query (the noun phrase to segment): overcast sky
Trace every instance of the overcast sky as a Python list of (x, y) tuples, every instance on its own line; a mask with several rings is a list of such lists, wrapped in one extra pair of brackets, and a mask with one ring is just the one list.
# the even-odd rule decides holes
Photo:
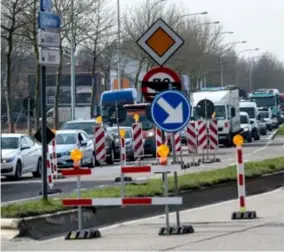
[[(259, 47), (261, 51), (257, 52), (247, 52), (242, 55), (245, 56), (256, 56), (263, 52), (269, 51), (279, 58), (278, 59), (284, 62), (284, 0), (166, 0), (170, 3), (177, 3), (181, 2), (187, 9), (188, 13), (192, 13), (208, 11), (208, 17), (214, 21), (220, 21), (223, 26), (225, 31), (232, 31), (235, 33), (230, 35), (225, 35), (228, 42), (232, 41), (247, 40), (246, 44), (237, 45), (236, 48), (237, 51)], [(121, 8), (122, 13), (126, 8), (138, 3), (142, 0), (120, 0)], [(115, 2), (117, 0), (111, 0)]]

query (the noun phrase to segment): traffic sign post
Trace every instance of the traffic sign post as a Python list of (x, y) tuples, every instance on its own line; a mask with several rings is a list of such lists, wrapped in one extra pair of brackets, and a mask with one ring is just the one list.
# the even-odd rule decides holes
[[(154, 100), (151, 107), (151, 113), (153, 120), (157, 127), (158, 127), (166, 132), (172, 133), (171, 137), (172, 139), (173, 163), (176, 163), (176, 156), (174, 135), (173, 133), (177, 132), (186, 127), (191, 117), (191, 107), (190, 103), (185, 95), (178, 91), (170, 90), (169, 91), (165, 91), (157, 95)], [(178, 195), (178, 179), (177, 172), (175, 172), (174, 177), (175, 195)], [(180, 220), (179, 209), (177, 206), (176, 213), (177, 226), (180, 227)]]
[[(60, 36), (61, 19), (59, 15), (51, 12), (52, 8), (52, 0), (40, 0), (40, 10), (38, 14), (38, 25), (39, 29), (38, 40), (40, 41), (39, 46), (39, 62), (41, 66), (40, 74), (41, 100), (42, 128), (41, 132), (42, 148), (42, 165), (43, 177), (42, 175), (43, 187), (42, 193), (43, 195), (43, 199), (47, 200), (48, 196), (47, 176), (46, 161), (46, 154), (48, 149), (46, 119), (46, 66), (53, 65), (51, 66), (56, 66), (60, 64), (60, 53), (58, 49), (61, 40), (51, 39), (49, 37), (58, 38), (58, 34)], [(57, 50), (48, 47), (46, 46), (51, 46), (57, 48)], [(59, 33), (55, 35), (51, 33)]]
[[(142, 83), (142, 93), (146, 101), (152, 102), (151, 109), (151, 116), (148, 115), (158, 128), (168, 133), (172, 133), (172, 146), (174, 163), (176, 163), (176, 155), (174, 133), (179, 131), (186, 127), (190, 119), (191, 113), (191, 107), (189, 101), (181, 92), (173, 90), (174, 89), (181, 90), (181, 81), (178, 75), (171, 69), (161, 66), (165, 64), (178, 49), (183, 45), (184, 41), (169, 25), (159, 18), (137, 41), (137, 43), (143, 51), (147, 53), (160, 67), (151, 69), (144, 77)], [(180, 227), (180, 223), (179, 208), (177, 207), (176, 212), (177, 226), (177, 230), (183, 230), (181, 233), (193, 233), (194, 229), (191, 225)], [(175, 190), (175, 194), (178, 195), (178, 183), (177, 172), (174, 173)], [(181, 151), (181, 162), (182, 160), (182, 149)], [(180, 234), (179, 231), (175, 234)], [(168, 221), (167, 223), (167, 230), (168, 228)]]

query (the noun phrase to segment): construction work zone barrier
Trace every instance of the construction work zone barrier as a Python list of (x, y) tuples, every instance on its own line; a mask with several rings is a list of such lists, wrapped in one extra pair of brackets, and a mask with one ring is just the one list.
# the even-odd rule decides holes
[(187, 146), (189, 154), (193, 153), (197, 153), (197, 138), (196, 123), (194, 122), (189, 122), (189, 123), (186, 128), (186, 130)]
[(237, 179), (238, 196), (239, 202), (239, 211), (235, 212), (232, 213), (231, 219), (235, 220), (238, 219), (252, 219), (257, 218), (256, 212), (254, 211), (247, 211), (246, 208), (246, 198), (245, 179), (245, 175), (243, 157), (243, 152), (242, 147), (240, 144), (236, 149), (236, 153)]
[(96, 160), (100, 162), (100, 163), (105, 162), (106, 158), (105, 140), (105, 133), (104, 128), (100, 125), (96, 125), (94, 128), (95, 133), (94, 136), (94, 141), (96, 157)]
[[(177, 227), (171, 227), (169, 221), (169, 205), (182, 205), (182, 197), (174, 196), (169, 198), (168, 191), (168, 180), (167, 173), (172, 172), (176, 172), (181, 170), (180, 166), (159, 166), (153, 167), (149, 165), (139, 166), (126, 166), (122, 165), (118, 171), (120, 174), (121, 178), (126, 174), (135, 173), (145, 173), (156, 174), (158, 173), (163, 175), (164, 191), (164, 197), (129, 197), (125, 196), (125, 186), (122, 178), (121, 188), (121, 197), (115, 198), (80, 198), (80, 186), (77, 186), (78, 190), (78, 198), (71, 198), (63, 199), (62, 202), (63, 206), (70, 207), (77, 207), (104, 206), (119, 206), (123, 207), (130, 206), (136, 206), (165, 205), (166, 222), (166, 226), (161, 228), (158, 234), (163, 235), (193, 233), (195, 229), (190, 225), (180, 227), (179, 218), (177, 220)], [(78, 212), (78, 230), (74, 231), (68, 233), (65, 239), (85, 239), (102, 237), (100, 231), (96, 229), (88, 230), (82, 228), (82, 216), (79, 216), (79, 210)], [(77, 176), (79, 177), (85, 175), (96, 176), (96, 170), (87, 168), (82, 168), (78, 167), (73, 169), (66, 169), (62, 170), (62, 174), (67, 177), (70, 176)]]
[[(197, 139), (198, 149), (197, 147), (198, 153), (202, 153), (203, 157), (202, 158), (202, 162), (204, 163), (221, 162), (220, 158), (216, 158), (216, 152), (218, 149), (219, 142), (218, 141), (218, 127), (217, 120), (215, 119), (212, 119), (208, 120), (198, 120), (197, 123), (197, 132), (198, 136)], [(209, 156), (212, 155), (212, 157)]]
[(132, 123), (133, 135), (133, 139), (134, 157), (135, 159), (139, 159), (144, 156), (143, 136), (142, 128), (142, 124), (140, 123), (134, 123), (133, 125)]

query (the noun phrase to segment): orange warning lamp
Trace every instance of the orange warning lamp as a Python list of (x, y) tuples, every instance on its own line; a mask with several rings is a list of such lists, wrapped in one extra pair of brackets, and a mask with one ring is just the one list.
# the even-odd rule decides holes
[(101, 124), (102, 124), (103, 120), (102, 116), (98, 116), (96, 119), (96, 123)]
[(159, 146), (157, 150), (157, 152), (160, 157), (160, 164), (163, 165), (167, 165), (168, 161), (167, 158), (169, 154), (169, 147), (166, 145), (163, 144)]
[(56, 134), (56, 129), (52, 129), (51, 131), (55, 134)]
[(72, 160), (75, 162), (76, 162), (80, 161), (83, 157), (83, 153), (78, 149), (74, 149), (73, 151), (72, 149), (71, 156), (70, 154)]
[(235, 137), (234, 135), (233, 142), (236, 146), (242, 146), (244, 142), (244, 138), (239, 134), (238, 133)]
[(120, 129), (119, 133), (121, 138), (124, 139), (126, 134), (124, 129)]
[(137, 114), (134, 114), (133, 118), (137, 124), (138, 122), (140, 117), (139, 114), (135, 113)]

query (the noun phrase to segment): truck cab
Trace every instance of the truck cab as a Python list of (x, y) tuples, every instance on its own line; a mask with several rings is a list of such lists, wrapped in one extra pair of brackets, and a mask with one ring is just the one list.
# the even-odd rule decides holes
[(196, 106), (200, 100), (207, 99), (213, 102), (215, 107), (215, 117), (218, 123), (218, 133), (219, 143), (224, 145), (230, 148), (233, 144), (232, 140), (235, 134), (239, 133), (241, 130), (239, 108), (239, 90), (235, 87), (228, 86), (223, 88), (215, 88), (211, 90), (202, 90), (192, 93), (191, 99), (193, 106), (193, 119), (196, 120), (203, 119), (197, 113)]
[(259, 140), (260, 138), (259, 112), (258, 111), (257, 105), (255, 102), (247, 101), (241, 101), (240, 104), (240, 111), (243, 112), (247, 112), (249, 116), (250, 120), (250, 123), (252, 127), (252, 135), (255, 140)]

